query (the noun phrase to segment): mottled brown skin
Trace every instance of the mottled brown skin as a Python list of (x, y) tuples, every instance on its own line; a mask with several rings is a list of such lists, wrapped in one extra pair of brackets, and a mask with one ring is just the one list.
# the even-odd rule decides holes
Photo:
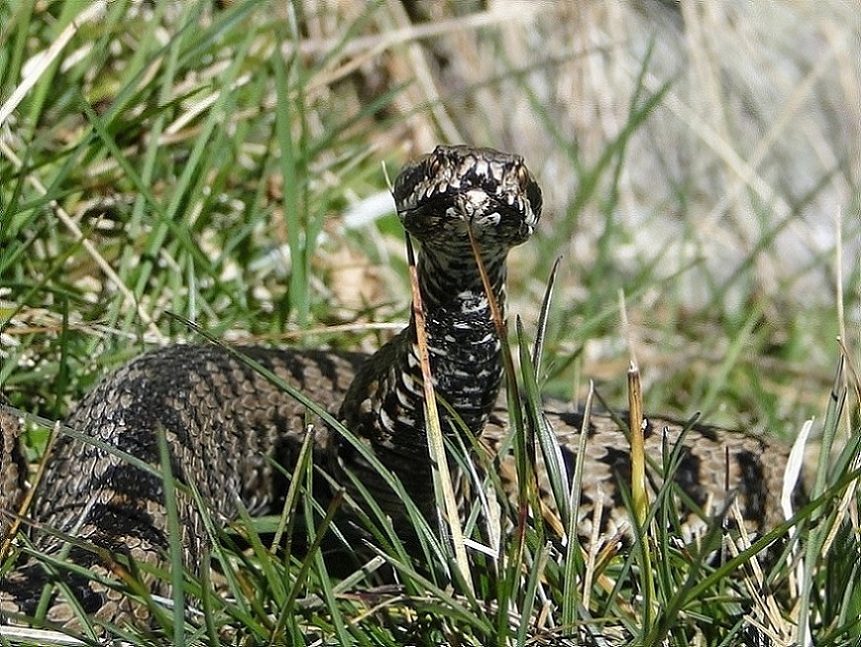
[[(9, 410), (4, 407), (7, 403), (0, 397), (0, 511), (7, 508), (13, 511), (17, 510), (23, 496), (26, 476), (26, 465), (19, 441), (19, 430), (18, 421), (14, 418)], [(10, 530), (11, 518), (0, 514), (0, 545)]]
[[(652, 492), (656, 494), (663, 482), (662, 473), (665, 448), (670, 453), (682, 438), (680, 460), (672, 478), (697, 507), (679, 504), (679, 521), (686, 543), (704, 535), (717, 515), (725, 514), (727, 505), (733, 500), (737, 501), (748, 532), (759, 535), (784, 521), (780, 506), (780, 496), (789, 450), (785, 444), (738, 431), (698, 424), (691, 427), (684, 421), (656, 416), (647, 418), (645, 434), (645, 454), (652, 464), (647, 473)], [(623, 483), (630, 490), (631, 476), (629, 433), (615, 421), (627, 419), (627, 412), (621, 412), (617, 418), (605, 413), (592, 414), (589, 419), (584, 460), (578, 529), (581, 539), (587, 542), (592, 535), (594, 510), (600, 498), (602, 513), (598, 537), (631, 537), (630, 522), (619, 485)], [(544, 403), (545, 417), (555, 433), (569, 477), (574, 473), (584, 414), (572, 411), (570, 405), (561, 401), (549, 400)], [(485, 429), (484, 436), (494, 450), (507, 427), (507, 414), (498, 408)], [(538, 450), (538, 476), (542, 499), (553, 509), (553, 500), (543, 458)], [(515, 492), (514, 465), (509, 457), (501, 467), (503, 479), (508, 479), (507, 492)], [(795, 496), (803, 496), (800, 488)]]
[[(291, 469), (305, 433), (306, 409), (230, 352), (217, 346), (174, 346), (144, 354), (104, 380), (80, 402), (66, 423), (73, 431), (117, 448), (155, 466), (159, 465), (158, 432), (165, 432), (171, 451), (173, 473), (181, 482), (194, 483), (216, 518), (235, 519), (238, 500), (253, 513), (275, 509), (286, 491), (283, 475), (273, 465), (273, 461)], [(168, 547), (164, 493), (160, 479), (94, 445), (60, 435), (41, 482), (37, 502), (30, 515), (37, 524), (82, 538), (98, 547), (145, 562), (158, 563)], [(254, 348), (238, 350), (334, 412), (365, 355), (316, 351), (297, 352)], [(0, 585), (0, 610), (33, 614), (46, 578), (39, 567), (30, 565), (10, 574)], [(195, 505), (182, 495), (179, 499), (186, 564), (195, 565), (207, 535)], [(118, 610), (87, 582), (78, 577), (77, 586), (83, 609), (101, 618), (122, 621), (129, 609)], [(36, 532), (35, 545), (49, 553), (57, 552), (63, 543), (47, 532)], [(102, 562), (96, 554), (75, 547), (68, 558), (87, 567)], [(69, 606), (57, 603), (50, 608), (49, 620), (60, 624), (69, 622)], [(4, 441), (11, 436), (11, 416), (4, 417)], [(11, 500), (0, 505), (4, 511), (14, 507)], [(319, 430), (321, 421), (309, 419)]]

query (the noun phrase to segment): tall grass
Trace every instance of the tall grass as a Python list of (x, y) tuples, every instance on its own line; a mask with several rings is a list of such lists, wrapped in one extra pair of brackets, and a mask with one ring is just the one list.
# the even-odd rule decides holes
[[(641, 540), (649, 544), (650, 565), (637, 552), (582, 554), (575, 531), (579, 482), (554, 484), (558, 519), (548, 519), (530, 492), (514, 503), (503, 494), (496, 463), (477, 452), (450, 447), (482, 496), (467, 517), (469, 584), (444, 559), (440, 540), (412, 509), (420, 548), (410, 552), (373, 501), (362, 502), (372, 543), (363, 568), (336, 578), (326, 554), (344, 537), (309, 492), (314, 468), (307, 452), (293, 471), (294, 487), (278, 519), (243, 517), (224, 530), (198, 501), (213, 540), (212, 571), (185, 572), (175, 545), (169, 575), (174, 592), (167, 611), (138, 586), (132, 565), (126, 585), (154, 612), (155, 641), (210, 645), (243, 639), (256, 644), (752, 644), (766, 636), (776, 644), (846, 645), (857, 636), (861, 592), (857, 527), (840, 522), (857, 511), (857, 497), (840, 502), (856, 471), (857, 442), (842, 440), (858, 427), (857, 324), (861, 269), (849, 255), (840, 292), (820, 280), (838, 255), (829, 247), (781, 264), (797, 248), (788, 233), (813, 230), (811, 217), (845, 195), (842, 221), (849, 251), (858, 249), (856, 163), (839, 146), (842, 120), (823, 136), (835, 155), (804, 175), (788, 125), (808, 98), (803, 85), (757, 146), (747, 144), (751, 126), (732, 117), (736, 94), (722, 95), (715, 43), (740, 43), (717, 12), (661, 13), (660, 3), (643, 3), (644, 11), (585, 6), (577, 17), (586, 37), (573, 50), (565, 11), (554, 32), (540, 16), (497, 12), (411, 16), (397, 3), (157, 2), (6, 3), (0, 12), (0, 386), (17, 407), (50, 420), (60, 419), (101, 375), (154, 345), (200, 339), (184, 318), (218, 339), (347, 347), (379, 345), (377, 320), (406, 321), (409, 288), (396, 220), (387, 214), (358, 231), (345, 228), (342, 213), (369, 207), (361, 198), (386, 190), (381, 162), (393, 167), (439, 140), (465, 140), (523, 152), (549, 197), (543, 232), (513, 259), (511, 296), (526, 323), (513, 339), (527, 421), (538, 427), (538, 445), (512, 439), (515, 462), (528, 475), (536, 451), (554, 466), (553, 444), (540, 432), (540, 391), (584, 399), (594, 377), (606, 402), (625, 402), (626, 343), (636, 343), (647, 411), (705, 412), (710, 419), (790, 437), (808, 416), (822, 416), (821, 431), (844, 448), (830, 468), (820, 464), (811, 503), (799, 511), (793, 536), (786, 525), (716, 561), (720, 523), (701, 548), (677, 546), (670, 484), (652, 500)], [(829, 3), (839, 29), (831, 33), (830, 68), (810, 65), (808, 77), (830, 103), (833, 93), (858, 91), (851, 74), (834, 81), (830, 69), (850, 69), (853, 20)], [(557, 254), (564, 254), (545, 328), (532, 315)], [(673, 46), (712, 73), (694, 90), (686, 73), (667, 64)], [(765, 88), (751, 88), (756, 123), (769, 125)], [(40, 454), (49, 426), (30, 425), (27, 443), (33, 458)], [(780, 175), (781, 161), (792, 157), (792, 177), (809, 176), (799, 195)], [(841, 323), (848, 333), (844, 372), (833, 382)], [(729, 107), (699, 122), (691, 107), (707, 99)], [(618, 294), (623, 291), (632, 333), (627, 340), (618, 332)], [(108, 633), (144, 645), (142, 630), (109, 626)], [(686, 49), (679, 44), (679, 21), (699, 30)], [(622, 25), (630, 38), (607, 39), (607, 24)], [(820, 133), (825, 119), (805, 121), (799, 132)], [(546, 36), (548, 51), (537, 57), (532, 33)], [(672, 473), (676, 454), (669, 446), (660, 467)], [(686, 131), (667, 126), (668, 115), (687, 122)], [(837, 299), (845, 301), (848, 322), (838, 320)], [(278, 548), (267, 544), (273, 530), (285, 538)], [(293, 530), (305, 539), (306, 551), (292, 543)]]

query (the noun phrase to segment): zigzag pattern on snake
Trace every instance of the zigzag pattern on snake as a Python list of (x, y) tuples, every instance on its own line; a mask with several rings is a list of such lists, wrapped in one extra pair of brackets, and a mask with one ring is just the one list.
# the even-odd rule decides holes
[[(147, 353), (110, 376), (82, 400), (66, 424), (73, 429), (158, 466), (157, 431), (167, 432), (173, 473), (180, 481), (194, 484), (213, 511), (224, 519), (235, 518), (238, 501), (254, 513), (277, 509), (286, 491), (285, 479), (273, 463), (291, 469), (303, 439), (307, 413), (302, 406), (236, 356), (217, 346), (176, 346)], [(472, 227), (488, 269), (496, 299), (504, 306), (505, 258), (509, 249), (531, 235), (541, 209), (540, 189), (519, 158), (485, 149), (442, 147), (405, 168), (395, 184), (394, 194), (402, 224), (422, 245), (418, 268), (424, 303), (431, 360), (437, 391), (494, 453), (507, 435), (507, 413), (496, 405), (501, 373), (499, 342), (490, 318), (489, 305), (468, 246), (467, 227)], [(413, 324), (375, 354), (245, 348), (239, 350), (338, 416), (402, 481), (423, 513), (434, 514), (425, 436), (420, 376)], [(95, 445), (60, 436), (30, 515), (39, 527), (55, 528), (122, 556), (157, 564), (168, 547), (163, 488), (159, 478), (132, 466)], [(675, 478), (705, 514), (721, 509), (731, 493), (737, 493), (744, 516), (759, 531), (779, 522), (778, 501), (786, 449), (740, 433), (698, 426), (686, 436), (686, 450)], [(586, 448), (581, 531), (590, 533), (591, 509), (602, 487), (606, 489), (602, 532), (613, 532), (627, 521), (615, 479), (629, 470), (627, 438), (611, 417), (592, 414)], [(349, 444), (332, 432), (317, 434), (317, 463), (326, 465), (346, 485), (345, 470), (357, 475), (395, 520), (403, 504)], [(37, 564), (25, 564), (0, 581), (0, 616), (32, 616), (47, 577)], [(70, 575), (65, 581), (85, 612), (110, 622), (141, 621), (140, 612), (122, 598), (84, 578)], [(16, 445), (17, 421), (0, 409), (3, 442), (0, 446), (0, 513), (15, 511), (24, 472)], [(566, 465), (573, 466), (583, 419), (563, 402), (549, 402), (546, 415), (557, 436)], [(194, 504), (180, 497), (185, 562), (194, 566), (207, 537)], [(46, 613), (48, 621), (62, 625), (73, 622), (73, 608), (58, 594)], [(105, 555), (73, 547), (67, 559), (85, 567), (104, 568)], [(51, 533), (34, 531), (36, 546), (56, 554), (64, 544)], [(667, 429), (671, 442), (680, 435), (682, 424), (650, 418), (653, 430)], [(508, 491), (517, 492), (509, 457), (498, 457)], [(660, 457), (662, 433), (647, 435), (647, 450)], [(685, 511), (688, 527), (706, 526), (699, 512)], [(539, 469), (543, 489), (547, 491), (546, 475)]]

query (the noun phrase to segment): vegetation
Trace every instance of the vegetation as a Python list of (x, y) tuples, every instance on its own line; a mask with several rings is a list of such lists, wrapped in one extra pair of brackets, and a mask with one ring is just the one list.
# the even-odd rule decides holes
[[(698, 551), (672, 541), (670, 496), (652, 501), (644, 546), (607, 559), (582, 554), (575, 542), (564, 543), (533, 514), (528, 524), (513, 509), (497, 555), (471, 550), (469, 583), (446, 558), (446, 543), (416, 522), (424, 550), (411, 557), (382, 520), (371, 516), (379, 549), (364, 569), (336, 579), (317, 544), (331, 521), (304, 490), (293, 491), (284, 517), (303, 528), (310, 550), (269, 545), (273, 519), (243, 519), (226, 531), (212, 520), (213, 570), (185, 574), (167, 610), (131, 586), (153, 609), (156, 638), (120, 626), (107, 631), (132, 643), (214, 644), (244, 640), (251, 644), (604, 644), (852, 644), (861, 629), (861, 542), (853, 477), (857, 475), (861, 285), (858, 165), (850, 147), (860, 119), (825, 110), (857, 95), (857, 20), (829, 1), (825, 63), (800, 62), (781, 36), (766, 42), (757, 83), (734, 94), (719, 83), (722, 74), (754, 83), (719, 58), (745, 59), (743, 31), (718, 10), (671, 9), (657, 2), (618, 9), (636, 56), (600, 97), (589, 96), (579, 72), (616, 53), (615, 42), (596, 42), (571, 50), (566, 29), (534, 15), (473, 11), (467, 2), (410, 16), (399, 2), (119, 2), (10, 2), (0, 7), (0, 384), (13, 405), (32, 415), (27, 444), (35, 463), (51, 427), (105, 373), (153, 346), (201, 338), (185, 319), (220, 341), (371, 349), (408, 318), (409, 285), (399, 225), (389, 207), (375, 210), (374, 202), (404, 160), (437, 142), (462, 140), (522, 152), (546, 191), (544, 229), (513, 258), (510, 310), (524, 317), (524, 333), (510, 337), (528, 412), (537, 414), (537, 390), (584, 402), (592, 379), (610, 406), (626, 406), (626, 369), (632, 352), (643, 372), (645, 409), (685, 416), (701, 410), (708, 420), (793, 439), (811, 416), (815, 433), (847, 449), (819, 459), (812, 500), (789, 525), (715, 560), (720, 527)], [(683, 50), (674, 28), (684, 21), (699, 87), (666, 68), (667, 52)], [(544, 335), (536, 314), (556, 256), (563, 258)], [(510, 37), (528, 43), (531, 33), (547, 39), (543, 59), (513, 60)], [(784, 112), (768, 113), (763, 96), (785, 90), (800, 69), (811, 83), (786, 92)], [(773, 9), (796, 36), (811, 19), (800, 7)], [(575, 19), (588, 32), (613, 19), (587, 3)], [(823, 145), (802, 161), (787, 121)], [(482, 509), (466, 525), (474, 542), (487, 544)], [(603, 108), (584, 107), (552, 88), (569, 86)], [(527, 360), (536, 341), (545, 349), (536, 380)], [(297, 484), (307, 483), (313, 468), (306, 459), (293, 472)], [(669, 115), (687, 123), (684, 132), (654, 126)], [(813, 86), (824, 114), (802, 111)], [(740, 24), (754, 24), (742, 5), (729, 4)], [(0, 644), (40, 639), (0, 634)], [(816, 247), (811, 239), (825, 230), (829, 243)]]

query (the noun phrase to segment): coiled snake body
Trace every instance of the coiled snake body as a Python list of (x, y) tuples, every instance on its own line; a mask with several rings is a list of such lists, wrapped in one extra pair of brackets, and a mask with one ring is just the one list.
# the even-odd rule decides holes
[[(105, 550), (86, 550), (76, 541), (65, 560), (104, 573), (110, 553), (157, 564), (169, 548), (162, 479), (106, 450), (110, 445), (152, 466), (160, 465), (159, 432), (166, 434), (174, 477), (195, 486), (213, 513), (224, 519), (235, 518), (239, 502), (254, 513), (271, 509), (282, 501), (288, 486), (276, 465), (292, 469), (306, 429), (307, 409), (236, 355), (218, 346), (174, 346), (144, 354), (104, 380), (80, 402), (66, 426), (97, 443), (60, 435), (30, 513), (36, 529), (51, 528)], [(440, 147), (404, 168), (393, 188), (402, 225), (422, 243), (418, 269), (435, 390), (473, 433), (480, 434), (492, 453), (498, 450), (507, 432), (507, 413), (496, 405), (501, 379), (500, 344), (490, 314), (490, 305), (470, 248), (468, 227), (479, 245), (496, 300), (504, 306), (507, 250), (530, 237), (541, 211), (541, 190), (519, 157), (485, 149)], [(413, 322), (375, 354), (245, 348), (238, 350), (333, 413), (399, 477), (423, 514), (431, 516), (434, 504), (424, 427), (422, 383)], [(746, 435), (699, 427), (689, 433), (686, 451), (676, 477), (695, 503), (710, 510), (720, 509), (731, 491), (736, 492), (745, 517), (759, 530), (776, 524), (780, 477), (787, 452)], [(586, 451), (580, 527), (588, 534), (593, 504), (602, 486), (607, 499), (601, 523), (607, 533), (624, 523), (626, 512), (613, 482), (628, 469), (627, 437), (609, 416), (591, 416)], [(61, 625), (74, 623), (74, 606), (63, 598), (69, 591), (85, 613), (110, 622), (140, 621), (138, 609), (104, 586), (73, 573), (62, 575), (65, 587), (48, 607), (46, 620)], [(315, 452), (346, 485), (345, 470), (352, 471), (397, 524), (403, 504), (356, 449), (334, 432), (318, 435)], [(0, 408), (0, 486), (0, 541), (7, 531), (8, 513), (16, 511), (25, 469), (16, 445), (17, 421)], [(38, 564), (25, 564), (0, 581), (0, 619), (34, 615), (48, 576)], [(547, 418), (557, 435), (566, 464), (573, 468), (583, 418), (559, 402), (547, 404)], [(195, 504), (181, 495), (178, 502), (186, 564), (195, 565), (207, 536)], [(53, 532), (35, 530), (34, 543), (46, 553), (57, 554), (65, 543)], [(666, 429), (672, 443), (683, 427), (675, 422), (651, 419), (654, 429)], [(500, 456), (503, 482), (516, 492), (509, 458)], [(647, 448), (660, 457), (661, 433), (647, 436)], [(692, 510), (686, 520), (693, 526), (706, 523)], [(455, 427), (445, 413), (442, 427), (448, 431)]]

